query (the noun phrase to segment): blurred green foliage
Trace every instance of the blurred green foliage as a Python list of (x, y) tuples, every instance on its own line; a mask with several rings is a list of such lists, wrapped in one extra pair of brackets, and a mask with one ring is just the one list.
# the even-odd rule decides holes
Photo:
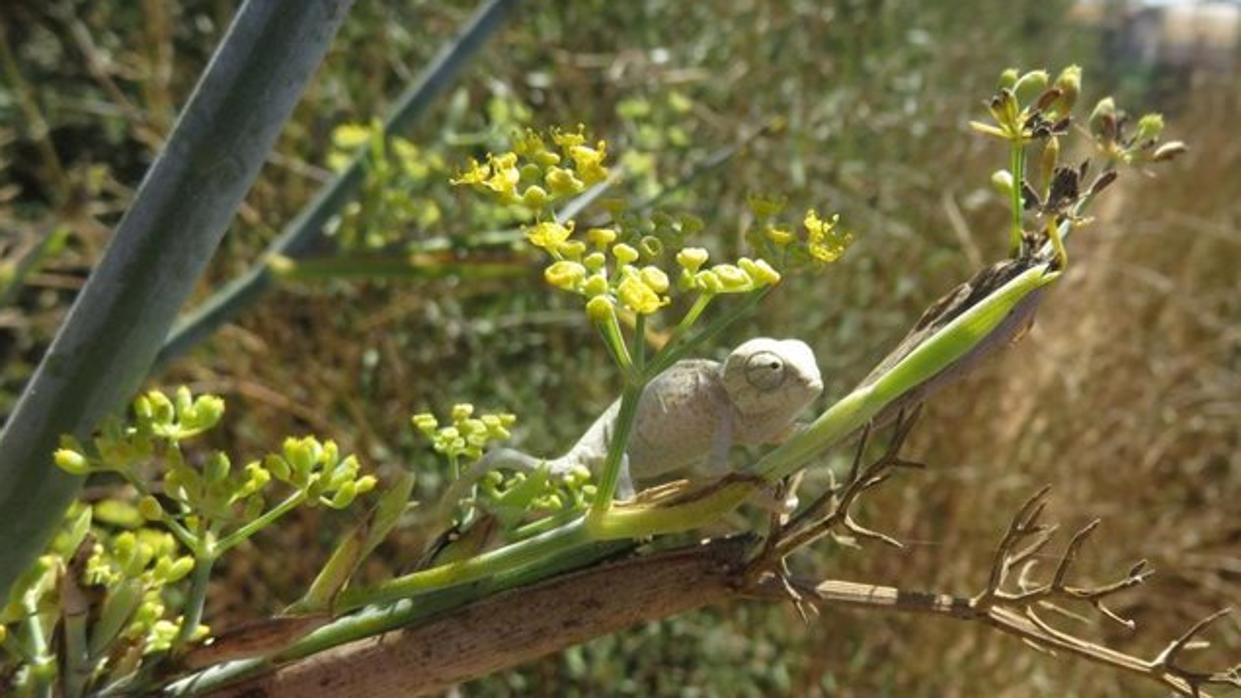
[[(846, 260), (827, 278), (789, 278), (776, 301), (721, 339), (716, 355), (750, 335), (796, 336), (816, 347), (829, 398), (844, 393), (900, 337), (926, 303), (1007, 248), (1005, 200), (988, 187), (994, 145), (967, 133), (1001, 66), (1093, 65), (1093, 43), (1065, 19), (1068, 2), (956, 0), (735, 0), (713, 3), (587, 0), (525, 4), (461, 82), (405, 140), (390, 142), (355, 207), (345, 211), (323, 247), (375, 254), (433, 247), (457, 261), (500, 258), (530, 265), (528, 278), (288, 283), (154, 381), (225, 395), (238, 418), (205, 436), (203, 447), (254, 453), (289, 433), (326, 433), (385, 472), (412, 464), (420, 475), (416, 497), (427, 502), (444, 486), (433, 456), (406, 423), (413, 412), (447, 413), (456, 400), (470, 399), (483, 411), (519, 412), (513, 442), (534, 453), (557, 454), (617, 395), (619, 382), (572, 296), (547, 292), (533, 258), (510, 242), (482, 247), (473, 236), (522, 221), (520, 210), (480, 207), (442, 175), (470, 157), (483, 160), (516, 125), (587, 124), (619, 154), (624, 177), (582, 219), (606, 210), (612, 195), (669, 206), (700, 219), (714, 253), (735, 259), (754, 224), (750, 195), (784, 195), (789, 210), (837, 209), (859, 235)], [(1241, 158), (1228, 133), (1241, 104), (1204, 88), (1181, 135), (1209, 154), (1154, 182), (1134, 182), (1100, 229), (1074, 242), (1084, 280), (1065, 284), (1025, 347), (936, 401), (912, 445), (931, 472), (899, 481), (864, 504), (867, 518), (911, 543), (905, 553), (825, 547), (803, 566), (812, 574), (972, 593), (1008, 511), (1040, 482), (1061, 482), (1065, 517), (1111, 514), (1098, 558), (1101, 574), (1145, 555), (1170, 572), (1155, 587), (1177, 598), (1125, 608), (1159, 640), (1239, 591), (1223, 557), (1241, 533), (1222, 513), (1241, 488), (1234, 385), (1241, 373), (1234, 335), (1241, 313), (1235, 294), (1237, 191), (1227, 175)], [(0, 316), (0, 416), (9, 410), (237, 6), (234, 0), (114, 3), (18, 0), (3, 7), (5, 45), (21, 78), (0, 85), (0, 229), (0, 260), (18, 260), (50, 233), (58, 236)], [(647, 625), (466, 686), (467, 695), (1028, 695), (1032, 693), (1126, 695), (1149, 689), (970, 630), (921, 620), (829, 611), (805, 626), (787, 606), (739, 605)], [(472, 10), (473, 2), (358, 3), (213, 263), (203, 293), (241, 272), (321, 185), (348, 146), (379, 148), (366, 128)], [(222, 567), (205, 615), (216, 628), (278, 609), (307, 587), (323, 558), (294, 563), (242, 547)], [(319, 509), (291, 514), (296, 523), (259, 534), (265, 545), (327, 553), (343, 521)], [(363, 571), (377, 577), (412, 563), (435, 532), (409, 528)], [(1107, 227), (1111, 214), (1134, 223), (1121, 230)], [(1123, 487), (1114, 482), (1119, 467), (1132, 468)], [(1104, 86), (1085, 84), (1092, 101)]]

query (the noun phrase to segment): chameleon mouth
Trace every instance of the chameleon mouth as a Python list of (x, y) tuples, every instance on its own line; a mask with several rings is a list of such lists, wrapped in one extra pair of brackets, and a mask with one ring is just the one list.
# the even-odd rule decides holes
[(820, 378), (814, 377), (816, 378), (802, 379), (807, 388), (816, 392), (817, 393), (822, 391), (824, 386), (822, 381)]

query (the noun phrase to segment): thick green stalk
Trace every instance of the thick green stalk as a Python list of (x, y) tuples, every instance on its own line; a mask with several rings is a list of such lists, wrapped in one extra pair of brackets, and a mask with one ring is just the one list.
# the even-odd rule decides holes
[(87, 281), (0, 435), (0, 580), (0, 597), (44, 547), (82, 481), (54, 467), (50, 457), (62, 433), (86, 438), (98, 421), (132, 395), (146, 376), (176, 314), (207, 263), (303, 89), (326, 52), (353, 0), (319, 0), (283, 3), (249, 0), (241, 8), (186, 106), (164, 150), (148, 172), (100, 262)]
[[(161, 364), (181, 354), (235, 316), (270, 287), (274, 280), (268, 262), (277, 255), (296, 257), (306, 252), (319, 238), (325, 225), (353, 196), (364, 180), (368, 155), (364, 147), (346, 169), (330, 182), (269, 246), (258, 263), (241, 276), (224, 286), (180, 322), (167, 337), (156, 361)], [(398, 100), (384, 126), (384, 135), (405, 132), (431, 106), (440, 92), (447, 88), (495, 30), (502, 26), (506, 17), (518, 5), (518, 0), (486, 0), (457, 37), (446, 44), (414, 83)]]
[(587, 532), (584, 516), (549, 532), (465, 560), (441, 565), (402, 576), (368, 588), (346, 589), (337, 600), (335, 608), (343, 612), (371, 604), (390, 602), (438, 589), (475, 581), (546, 559), (594, 542)]
[(419, 596), (416, 601), (405, 599), (381, 606), (371, 607), (341, 618), (316, 630), (268, 660), (260, 658), (234, 661), (221, 664), (180, 680), (165, 689), (164, 695), (177, 696), (200, 695), (269, 669), (275, 664), (299, 659), (349, 642), (379, 635), (408, 625), (502, 591), (531, 583), (614, 556), (632, 547), (631, 543), (621, 541), (595, 544), (575, 548), (539, 561), (537, 565), (520, 566), (471, 583), (436, 590)]

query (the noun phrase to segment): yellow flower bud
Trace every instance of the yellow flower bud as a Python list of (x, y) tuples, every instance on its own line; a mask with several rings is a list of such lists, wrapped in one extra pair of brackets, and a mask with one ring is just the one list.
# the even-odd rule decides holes
[(469, 403), (456, 403), (451, 409), (451, 417), (454, 422), (463, 422), (472, 416), (475, 408), (473, 404)]
[(639, 258), (639, 254), (637, 250), (631, 246), (625, 243), (616, 244), (612, 249), (612, 253), (619, 264), (624, 265), (631, 263)]
[(590, 228), (586, 234), (588, 240), (597, 247), (601, 249), (605, 248), (616, 240), (618, 235), (615, 230), (608, 228)]
[(571, 220), (567, 226), (554, 222), (544, 221), (527, 228), (525, 232), (526, 239), (532, 244), (549, 252), (557, 250), (561, 244), (570, 238), (573, 228), (573, 224)]
[(537, 185), (531, 185), (525, 189), (522, 195), (522, 203), (528, 207), (538, 209), (542, 208), (548, 204), (550, 197), (547, 191), (543, 188)]
[(601, 274), (594, 274), (585, 280), (581, 291), (588, 296), (595, 296), (603, 294), (608, 291), (608, 283), (606, 277)]
[(72, 450), (63, 448), (54, 451), (54, 461), (57, 466), (68, 473), (76, 475), (85, 475), (89, 470), (89, 464), (86, 458), (82, 454)]
[(773, 285), (777, 283), (781, 280), (781, 276), (769, 263), (762, 259), (753, 260), (746, 258), (741, 258), (738, 263), (742, 270), (752, 278), (757, 285), (762, 286)]
[(582, 262), (588, 270), (593, 272), (598, 271), (606, 265), (606, 256), (600, 252), (593, 252), (593, 253), (586, 255)]
[(574, 291), (579, 282), (586, 277), (587, 269), (581, 263), (570, 261), (558, 261), (546, 268), (544, 272), (545, 280), (550, 284), (563, 290)]
[(709, 258), (709, 254), (707, 250), (702, 248), (689, 247), (681, 250), (677, 253), (676, 258), (677, 263), (691, 273), (696, 273)]
[(640, 280), (657, 293), (663, 293), (668, 290), (670, 283), (666, 273), (658, 267), (651, 265), (642, 268), (640, 272)]
[(587, 246), (582, 241), (576, 240), (569, 240), (558, 245), (557, 250), (561, 255), (570, 260), (575, 261), (581, 260), (582, 256), (585, 252)]
[(736, 291), (748, 289), (753, 285), (751, 278), (740, 268), (734, 265), (728, 264), (718, 264), (711, 269), (719, 279), (725, 291)]
[(782, 247), (787, 245), (792, 242), (795, 238), (794, 234), (790, 230), (770, 225), (764, 231), (765, 237), (774, 244)]
[(154, 521), (159, 520), (162, 516), (162, 508), (156, 498), (147, 494), (139, 500), (137, 507), (140, 514), (143, 518), (149, 521)]
[(698, 286), (708, 293), (718, 293), (724, 291), (724, 284), (716, 273), (712, 270), (704, 270), (696, 274), (694, 278)]
[(566, 195), (580, 192), (585, 188), (585, 184), (570, 171), (557, 166), (548, 167), (544, 180), (551, 192), (556, 195)]
[(617, 289), (618, 298), (624, 305), (635, 312), (643, 314), (652, 314), (665, 304), (656, 292), (636, 275), (628, 275), (620, 284)]
[(419, 413), (411, 416), (411, 424), (418, 430), (429, 435), (438, 427), (438, 421), (431, 413)]
[(594, 321), (598, 323), (608, 322), (614, 316), (615, 312), (614, 304), (611, 298), (605, 295), (595, 295), (587, 302), (586, 307), (588, 316)]

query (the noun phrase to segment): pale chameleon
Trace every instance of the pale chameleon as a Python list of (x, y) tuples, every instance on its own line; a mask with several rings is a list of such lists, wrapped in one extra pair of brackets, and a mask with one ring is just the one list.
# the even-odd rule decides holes
[[(692, 479), (707, 479), (728, 473), (728, 451), (732, 446), (777, 443), (793, 432), (796, 417), (820, 394), (824, 386), (811, 348), (801, 340), (762, 338), (749, 339), (731, 352), (723, 363), (702, 359), (686, 359), (677, 362), (649, 382), (640, 399), (617, 490), (619, 498), (632, 498), (636, 484), (642, 486), (657, 483), (663, 475), (680, 472)], [(506, 447), (489, 452), (461, 482), (471, 482), (489, 470), (499, 468), (530, 470), (546, 465), (552, 473), (564, 473), (583, 465), (597, 477), (601, 472), (619, 406), (619, 400), (602, 413), (567, 453), (549, 461)]]

